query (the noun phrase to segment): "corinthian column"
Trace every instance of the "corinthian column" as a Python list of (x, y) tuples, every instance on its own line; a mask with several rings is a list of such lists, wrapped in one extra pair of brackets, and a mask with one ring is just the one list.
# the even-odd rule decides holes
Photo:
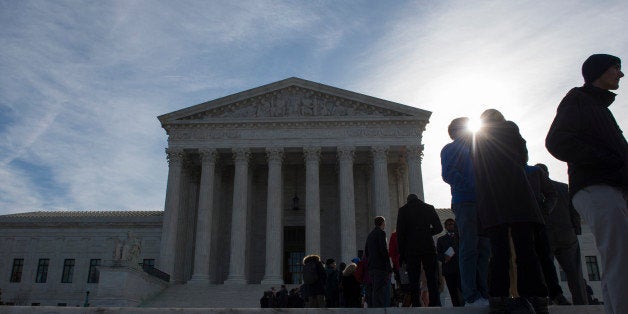
[(418, 199), (424, 200), (424, 195), (422, 182), (422, 178), (421, 163), (423, 151), (423, 145), (413, 145), (409, 146), (406, 146), (406, 160), (408, 168), (409, 194), (415, 194), (420, 198)]
[(306, 226), (306, 243), (305, 241), (306, 254), (320, 254), (320, 198), (319, 171), (321, 147), (304, 147), (306, 170)]
[(357, 254), (356, 243), (355, 207), (354, 194), (354, 180), (353, 173), (354, 147), (338, 147), (339, 171), (340, 207), (341, 261), (349, 261)]
[(250, 156), (250, 150), (247, 148), (238, 148), (234, 150), (235, 171), (231, 231), (229, 270), (229, 274), (224, 284), (245, 284), (245, 258), (246, 236), (247, 204), (248, 193), (247, 189), (248, 185), (248, 163)]
[(267, 148), (268, 172), (267, 216), (266, 233), (266, 260), (265, 275), (262, 284), (283, 284), (282, 275), (282, 266), (283, 256), (282, 252), (283, 240), (282, 231), (283, 233), (282, 206), (282, 168), (283, 148)]
[(388, 147), (382, 146), (372, 147), (373, 161), (374, 196), (374, 210), (375, 216), (382, 216), (389, 221), (390, 217), (389, 192), (388, 175), (388, 162), (387, 153)]
[(196, 228), (194, 262), (194, 269), (191, 281), (200, 281), (209, 283), (209, 272), (212, 224), (214, 193), (214, 177), (217, 152), (215, 149), (202, 149), (200, 152), (202, 160), (201, 180), (200, 184), (198, 210)]
[(167, 148), (166, 151), (169, 167), (167, 187), (161, 241), (160, 256), (157, 265), (160, 270), (170, 275), (171, 280), (174, 280), (174, 270), (177, 242), (178, 224), (180, 209), (181, 175), (182, 169), (183, 149), (177, 149)]

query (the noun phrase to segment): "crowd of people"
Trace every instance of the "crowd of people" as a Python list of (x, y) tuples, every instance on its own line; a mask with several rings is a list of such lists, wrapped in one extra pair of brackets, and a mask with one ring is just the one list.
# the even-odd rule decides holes
[[(289, 293), (283, 287), (273, 302), (279, 305), (291, 304), (289, 295), (299, 295), (305, 307), (336, 307), (441, 306), (442, 276), (446, 282), (453, 306), (489, 307), (491, 313), (506, 313), (516, 308), (527, 309), (536, 313), (548, 313), (548, 305), (581, 305), (593, 302), (582, 274), (582, 263), (577, 235), (581, 234), (581, 216), (590, 227), (599, 250), (604, 272), (602, 279), (605, 313), (628, 313), (628, 299), (623, 297), (628, 281), (627, 274), (622, 269), (622, 262), (627, 256), (626, 234), (628, 229), (627, 189), (628, 185), (628, 145), (622, 132), (608, 108), (614, 99), (622, 74), (620, 58), (598, 53), (589, 57), (581, 67), (585, 85), (570, 90), (558, 107), (556, 116), (546, 137), (546, 147), (553, 156), (568, 163), (569, 185), (551, 180), (547, 166), (541, 164), (529, 165), (526, 143), (514, 122), (506, 120), (502, 113), (494, 109), (487, 109), (480, 117), (483, 126), (475, 134), (468, 129), (468, 117), (455, 118), (449, 125), (448, 132), (452, 141), (441, 150), (442, 178), (451, 187), (453, 219), (448, 219), (442, 224), (433, 206), (425, 203), (414, 194), (408, 195), (406, 204), (398, 210), (396, 228), (387, 240), (385, 217), (375, 217), (373, 230), (368, 234), (363, 254), (337, 269), (334, 259), (328, 259), (325, 264), (318, 255), (307, 255), (303, 261), (303, 284)], [(554, 264), (555, 258), (565, 273), (571, 295), (570, 301), (563, 294)], [(443, 224), (446, 233), (434, 241), (434, 237), (443, 231)]]

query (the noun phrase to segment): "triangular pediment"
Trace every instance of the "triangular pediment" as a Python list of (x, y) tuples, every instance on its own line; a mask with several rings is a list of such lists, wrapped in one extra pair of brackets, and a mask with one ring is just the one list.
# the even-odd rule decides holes
[(159, 117), (161, 124), (210, 121), (232, 119), (259, 120), (278, 119), (290, 119), (348, 117), (412, 117), (428, 119), (431, 112), (404, 105), (325, 85), (296, 78), (291, 78), (204, 103), (167, 114)]

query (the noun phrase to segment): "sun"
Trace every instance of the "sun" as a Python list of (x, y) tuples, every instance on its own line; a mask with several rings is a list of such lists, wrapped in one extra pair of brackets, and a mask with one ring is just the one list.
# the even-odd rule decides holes
[(482, 123), (480, 119), (472, 118), (468, 121), (467, 127), (471, 132), (475, 133), (481, 129)]

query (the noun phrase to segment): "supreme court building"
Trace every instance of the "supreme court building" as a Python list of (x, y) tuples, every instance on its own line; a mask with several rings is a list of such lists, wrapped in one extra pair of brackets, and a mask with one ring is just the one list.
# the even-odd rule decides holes
[(230, 284), (261, 283), (265, 284), (298, 283), (298, 265), (304, 255), (315, 253), (325, 257), (347, 262), (358, 255), (371, 228), (374, 216), (383, 216), (394, 226), (397, 209), (404, 204), (407, 194), (414, 193), (423, 198), (421, 167), (422, 135), (431, 113), (420, 109), (297, 78), (289, 78), (284, 80), (162, 115), (159, 119), (168, 136), (167, 156), (169, 167), (163, 227), (157, 268), (171, 275), (174, 282), (201, 281)]
[[(163, 115), (158, 118), (168, 135), (168, 179), (164, 211), (131, 211), (27, 212), (0, 216), (0, 303), (16, 305), (188, 307), (256, 307), (263, 290), (283, 283), (295, 286), (300, 283), (301, 262), (304, 255), (313, 253), (344, 263), (359, 255), (376, 215), (386, 216), (389, 236), (396, 222), (397, 209), (403, 205), (408, 194), (413, 192), (423, 199), (421, 167), (422, 137), (431, 112), (296, 78), (283, 80)], [(583, 272), (597, 295), (601, 297), (599, 255), (589, 228), (583, 224), (583, 235), (579, 237), (583, 259)], [(121, 242), (141, 244), (141, 253), (134, 257), (141, 262), (142, 268), (116, 259)], [(454, 216), (449, 209), (437, 209), (441, 221)], [(566, 282), (562, 281), (563, 289), (567, 296)]]

